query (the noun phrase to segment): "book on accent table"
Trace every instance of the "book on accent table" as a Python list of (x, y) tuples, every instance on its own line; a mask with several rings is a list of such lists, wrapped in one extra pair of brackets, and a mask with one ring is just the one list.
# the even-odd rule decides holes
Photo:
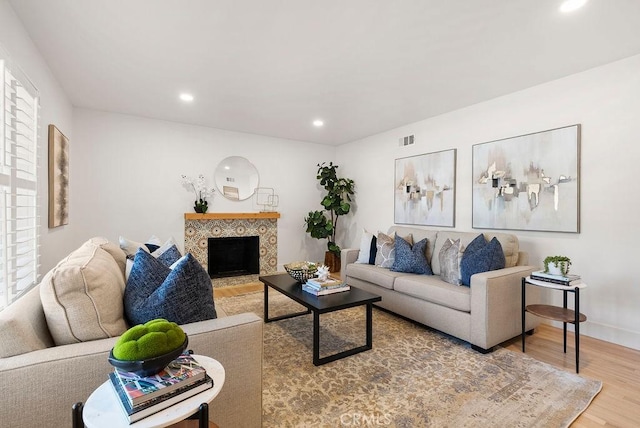
[(302, 290), (306, 292), (316, 296), (320, 296), (342, 292), (350, 290), (350, 286), (345, 284), (341, 284), (327, 287), (317, 287), (312, 285), (306, 284), (302, 284)]
[(175, 359), (164, 369), (155, 375), (147, 376), (139, 376), (134, 373), (121, 370), (116, 368), (114, 371), (116, 377), (120, 382), (130, 404), (135, 407), (140, 405), (159, 396), (169, 393), (174, 390), (197, 382), (205, 378), (206, 372), (203, 366), (196, 361), (190, 353), (186, 352)]
[(156, 397), (136, 407), (132, 406), (124, 389), (116, 374), (113, 372), (109, 374), (110, 382), (113, 387), (129, 423), (133, 423), (137, 421), (160, 411), (213, 387), (213, 380), (207, 375), (203, 378), (191, 384), (177, 388), (168, 393)]
[(315, 287), (320, 288), (324, 288), (337, 286), (344, 285), (340, 279), (332, 277), (328, 277), (325, 281), (318, 278), (312, 278), (308, 279), (306, 284)]
[(546, 273), (543, 271), (535, 271), (530, 274), (531, 279), (562, 285), (570, 286), (571, 285), (576, 285), (581, 283), (581, 277), (578, 275), (569, 274), (565, 275), (557, 275)]

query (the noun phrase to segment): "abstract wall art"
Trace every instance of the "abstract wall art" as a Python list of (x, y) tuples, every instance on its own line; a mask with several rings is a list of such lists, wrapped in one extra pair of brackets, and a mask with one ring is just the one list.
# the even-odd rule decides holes
[(455, 227), (455, 190), (456, 168), (456, 149), (442, 151), (397, 159), (395, 163), (394, 210), (394, 220), (396, 224), (407, 224), (449, 227)]
[(49, 125), (48, 142), (49, 192), (49, 229), (68, 224), (69, 206), (69, 141), (55, 125)]
[(580, 155), (580, 144), (581, 126), (580, 124), (499, 140), (473, 145), (472, 228), (525, 230), (579, 233)]

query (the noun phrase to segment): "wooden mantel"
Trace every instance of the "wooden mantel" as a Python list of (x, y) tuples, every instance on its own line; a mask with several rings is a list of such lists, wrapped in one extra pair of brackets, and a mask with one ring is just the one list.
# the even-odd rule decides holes
[(276, 219), (280, 218), (280, 212), (262, 212), (240, 213), (215, 213), (185, 213), (184, 216), (185, 220), (208, 220), (241, 219)]

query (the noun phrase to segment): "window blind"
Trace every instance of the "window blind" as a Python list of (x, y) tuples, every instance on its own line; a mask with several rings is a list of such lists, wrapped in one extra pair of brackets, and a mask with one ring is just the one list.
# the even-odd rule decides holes
[(24, 74), (9, 59), (5, 52), (0, 48), (0, 111), (2, 115), (0, 124), (0, 309), (7, 306), (28, 289), (37, 283), (39, 268), (39, 211), (37, 193), (38, 159), (38, 123), (39, 101), (38, 91)]

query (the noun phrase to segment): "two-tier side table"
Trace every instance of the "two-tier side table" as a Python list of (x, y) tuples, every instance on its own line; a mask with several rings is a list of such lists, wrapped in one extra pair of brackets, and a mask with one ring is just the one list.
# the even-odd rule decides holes
[[(579, 373), (579, 328), (580, 322), (586, 321), (587, 317), (579, 312), (580, 296), (580, 290), (588, 286), (583, 283), (567, 286), (533, 279), (528, 276), (522, 278), (522, 351), (525, 352), (525, 316), (526, 312), (544, 318), (563, 322), (563, 331), (564, 353), (567, 353), (567, 322), (575, 325), (575, 345), (576, 367), (576, 373)], [(549, 305), (539, 304), (526, 305), (525, 296), (525, 288), (527, 284), (556, 290), (561, 290), (563, 293), (563, 307)], [(567, 308), (568, 293), (574, 293), (574, 311)]]

